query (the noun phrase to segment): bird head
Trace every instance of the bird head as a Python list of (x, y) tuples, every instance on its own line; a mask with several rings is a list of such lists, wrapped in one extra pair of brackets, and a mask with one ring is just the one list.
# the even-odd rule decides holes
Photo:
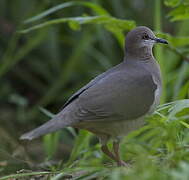
[(145, 52), (149, 51), (149, 53), (151, 53), (153, 45), (156, 43), (159, 43), (168, 44), (168, 42), (166, 40), (162, 39), (156, 37), (152, 31), (148, 28), (144, 26), (140, 26), (132, 30), (127, 34), (126, 39), (126, 43), (125, 47), (126, 53), (135, 54), (138, 52), (139, 53), (145, 51)]

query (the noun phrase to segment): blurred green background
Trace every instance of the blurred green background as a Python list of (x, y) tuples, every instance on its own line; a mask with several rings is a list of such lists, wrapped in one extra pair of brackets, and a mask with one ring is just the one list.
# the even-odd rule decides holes
[[(189, 140), (188, 127), (189, 90), (189, 0), (92, 0), (88, 1), (34, 0), (30, 1), (22, 0), (0, 0), (0, 115), (0, 175), (7, 175), (25, 168), (26, 173), (25, 178), (32, 173), (41, 170), (47, 170), (56, 174), (53, 178), (61, 179), (65, 174), (77, 174), (74, 179), (91, 178), (105, 178), (120, 179), (125, 178), (136, 179), (139, 174), (142, 179), (161, 179), (182, 177), (188, 179), (187, 171), (189, 167), (188, 150), (184, 148)], [(160, 111), (149, 120), (149, 125), (133, 134), (124, 141), (122, 149), (122, 155), (125, 160), (136, 161), (134, 168), (125, 173), (125, 170), (116, 168), (105, 169), (103, 164), (112, 162), (100, 152), (97, 139), (85, 131), (79, 131), (69, 128), (31, 142), (19, 142), (19, 136), (23, 133), (34, 128), (48, 120), (50, 115), (58, 112), (69, 97), (73, 93), (84, 85), (90, 80), (107, 69), (121, 62), (123, 58), (124, 37), (129, 30), (140, 25), (149, 26), (158, 36), (169, 40), (169, 46), (156, 46), (154, 50), (155, 55), (159, 62), (162, 70), (164, 89), (161, 104), (166, 104), (160, 107)], [(161, 171), (162, 161), (165, 169)], [(147, 175), (144, 166), (149, 169)], [(44, 175), (45, 179), (53, 175)], [(167, 102), (173, 102), (171, 107)], [(161, 127), (159, 132), (156, 127)], [(144, 165), (140, 163), (145, 160)], [(72, 167), (72, 171), (67, 167)], [(168, 174), (164, 172), (166, 169)]]

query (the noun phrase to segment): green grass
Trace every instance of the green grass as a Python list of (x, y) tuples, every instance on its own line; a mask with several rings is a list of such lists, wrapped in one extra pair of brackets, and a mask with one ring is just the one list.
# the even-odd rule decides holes
[(1, 179), (22, 177), (25, 178), (29, 176), (37, 177), (38, 175), (51, 177), (51, 179), (60, 179), (64, 177), (71, 176), (75, 179), (89, 179), (93, 178), (112, 179), (123, 179), (121, 178), (135, 179), (140, 177), (140, 179), (171, 179), (169, 178), (177, 179), (177, 177), (188, 177), (188, 171), (186, 170), (188, 167), (189, 154), (188, 150), (189, 136), (188, 130), (189, 126), (188, 122), (189, 114), (188, 116), (189, 108), (189, 100), (181, 100), (159, 106), (156, 112), (152, 116), (148, 118), (147, 123), (144, 127), (131, 133), (126, 137), (124, 139), (122, 143), (121, 150), (122, 159), (130, 163), (130, 167), (117, 167), (116, 164), (106, 157), (101, 153), (99, 144), (95, 144), (91, 145), (93, 138), (92, 134), (86, 131), (80, 131), (79, 135), (76, 137), (73, 149), (68, 161), (65, 163), (52, 165), (42, 168), (48, 168), (48, 171), (44, 172), (40, 172), (34, 171), (15, 174), (0, 178)]

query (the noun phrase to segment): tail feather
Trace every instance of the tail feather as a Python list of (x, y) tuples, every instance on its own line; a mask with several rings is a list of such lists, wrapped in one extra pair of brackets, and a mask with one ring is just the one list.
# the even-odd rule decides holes
[(53, 118), (53, 119), (44, 124), (37, 128), (27, 133), (23, 134), (20, 138), (22, 140), (31, 140), (39, 137), (46, 134), (51, 133), (58, 130), (70, 125), (71, 124), (67, 122), (59, 119)]

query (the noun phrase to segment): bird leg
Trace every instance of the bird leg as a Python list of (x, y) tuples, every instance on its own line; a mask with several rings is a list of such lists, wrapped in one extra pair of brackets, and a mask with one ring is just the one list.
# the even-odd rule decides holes
[(120, 166), (128, 166), (128, 164), (120, 159), (119, 150), (119, 141), (117, 142), (113, 142), (113, 148), (115, 155), (115, 159), (119, 167)]
[(119, 142), (113, 142), (113, 148), (115, 155), (115, 156), (118, 166), (121, 166), (122, 165), (119, 153)]
[(106, 145), (102, 145), (101, 149), (103, 153), (104, 153), (112, 159), (116, 161), (117, 161), (115, 156), (114, 155), (111, 151), (109, 151), (107, 144)]
[(118, 166), (128, 166), (128, 164), (121, 160), (119, 154), (119, 142), (113, 142), (113, 146), (114, 154), (109, 150), (107, 144), (106, 145), (102, 145), (101, 149), (103, 153), (104, 153), (113, 160), (117, 162)]

